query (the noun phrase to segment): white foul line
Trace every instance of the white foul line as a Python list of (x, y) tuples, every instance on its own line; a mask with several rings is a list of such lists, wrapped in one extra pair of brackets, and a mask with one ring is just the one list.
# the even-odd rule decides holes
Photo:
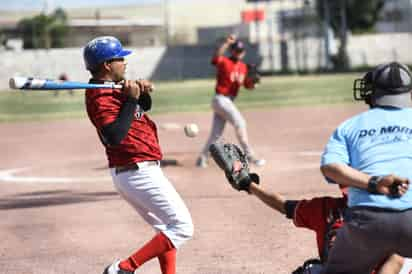
[[(23, 168), (19, 168), (4, 170), (0, 170), (0, 182), (25, 183), (69, 183), (88, 182), (111, 181), (110, 176), (92, 177), (50, 177), (28, 176), (20, 176), (15, 174), (28, 170), (32, 168), (25, 167)], [(285, 167), (276, 171), (284, 172), (299, 169), (299, 170), (319, 168), (319, 164), (309, 163), (304, 165), (290, 166)], [(320, 151), (302, 151), (297, 153), (298, 155), (303, 156), (320, 156), (322, 152)], [(180, 125), (171, 123), (169, 126), (170, 129), (178, 129)]]
[(64, 183), (87, 182), (110, 181), (110, 176), (96, 177), (47, 177), (25, 176), (19, 176), (15, 174), (29, 169), (30, 168), (17, 168), (19, 169), (0, 170), (0, 182), (4, 182), (27, 183)]

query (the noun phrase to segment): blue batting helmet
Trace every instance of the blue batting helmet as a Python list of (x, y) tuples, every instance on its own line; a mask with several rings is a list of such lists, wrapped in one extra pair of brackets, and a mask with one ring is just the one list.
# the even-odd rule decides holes
[(88, 42), (83, 51), (83, 56), (86, 67), (87, 70), (92, 71), (96, 70), (97, 66), (102, 63), (111, 59), (125, 57), (133, 52), (129, 50), (124, 50), (121, 43), (117, 38), (110, 36), (101, 36), (103, 37), (98, 37)]

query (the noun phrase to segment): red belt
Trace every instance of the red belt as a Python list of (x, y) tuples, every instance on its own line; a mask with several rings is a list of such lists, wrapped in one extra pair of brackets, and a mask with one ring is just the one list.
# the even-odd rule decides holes
[(115, 173), (117, 174), (128, 171), (137, 170), (147, 167), (152, 166), (157, 166), (160, 164), (159, 161), (155, 160), (150, 160), (152, 161), (146, 161), (135, 163), (130, 164), (123, 166), (116, 166), (115, 169)]

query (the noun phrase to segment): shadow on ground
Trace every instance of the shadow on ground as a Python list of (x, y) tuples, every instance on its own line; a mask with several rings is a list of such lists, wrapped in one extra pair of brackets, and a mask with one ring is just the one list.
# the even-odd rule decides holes
[(20, 209), (42, 207), (55, 206), (79, 203), (96, 202), (104, 201), (109, 200), (120, 199), (118, 193), (113, 191), (99, 192), (76, 192), (68, 190), (57, 190), (55, 191), (43, 191), (23, 193), (16, 194), (5, 198), (0, 198), (0, 210), (5, 210)]

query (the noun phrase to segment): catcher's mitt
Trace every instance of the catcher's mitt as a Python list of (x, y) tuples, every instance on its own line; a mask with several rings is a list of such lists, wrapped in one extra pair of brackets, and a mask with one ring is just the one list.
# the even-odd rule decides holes
[(225, 173), (226, 177), (233, 188), (239, 191), (243, 190), (249, 192), (249, 187), (251, 182), (259, 184), (259, 176), (254, 173), (249, 173), (249, 166), (247, 158), (245, 154), (237, 145), (229, 143), (215, 143), (210, 146), (209, 150), (214, 160), (217, 164)]

